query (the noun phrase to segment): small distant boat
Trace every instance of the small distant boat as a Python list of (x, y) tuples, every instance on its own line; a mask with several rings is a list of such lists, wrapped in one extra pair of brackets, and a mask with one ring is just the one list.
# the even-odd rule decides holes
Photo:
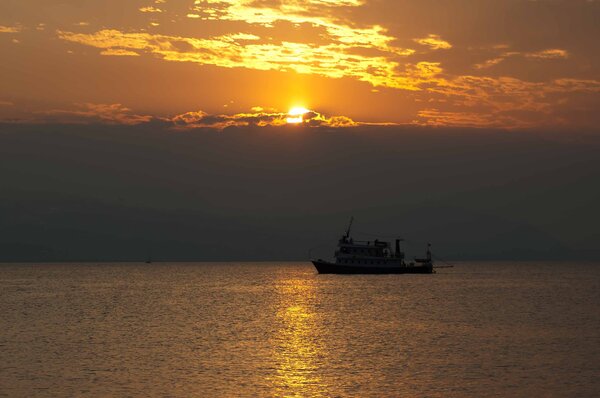
[(405, 256), (400, 247), (401, 239), (395, 239), (395, 251), (391, 251), (391, 243), (376, 239), (372, 241), (355, 241), (350, 235), (353, 219), (352, 217), (345, 233), (338, 242), (333, 263), (322, 259), (311, 260), (319, 274), (433, 274), (433, 264), (431, 252), (431, 244), (427, 244), (426, 258), (416, 258), (411, 262), (405, 262)]

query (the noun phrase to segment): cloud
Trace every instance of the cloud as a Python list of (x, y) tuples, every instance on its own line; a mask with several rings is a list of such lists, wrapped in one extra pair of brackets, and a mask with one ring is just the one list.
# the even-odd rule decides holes
[[(246, 68), (260, 70), (293, 71), (304, 74), (318, 75), (333, 78), (351, 77), (378, 86), (382, 86), (412, 90), (419, 90), (419, 77), (401, 75), (397, 71), (399, 64), (383, 56), (366, 56), (353, 53), (354, 44), (334, 43), (323, 45), (289, 42), (274, 43), (258, 42), (258, 36), (242, 33), (219, 36), (204, 39), (143, 33), (126, 33), (116, 30), (103, 30), (90, 34), (57, 31), (61, 39), (106, 50), (118, 49), (132, 51), (139, 51), (157, 55), (168, 61), (183, 62), (190, 62), (229, 68)], [(394, 56), (403, 55), (397, 51)]]
[(524, 128), (533, 127), (534, 123), (528, 123), (518, 118), (513, 117), (509, 115), (503, 115), (495, 113), (468, 112), (462, 111), (444, 111), (439, 109), (432, 108), (420, 110), (414, 123), (425, 126), (448, 127), (462, 127), (485, 128)]
[(21, 32), (22, 28), (23, 27), (17, 26), (6, 26), (0, 25), (0, 33), (16, 33)]
[(110, 56), (139, 56), (139, 54), (133, 51), (122, 49), (114, 48), (110, 48), (100, 52), (101, 55)]
[[(273, 126), (283, 126), (288, 124), (289, 114), (282, 112), (265, 112), (259, 107), (254, 107), (252, 113), (241, 113), (230, 115), (221, 114), (217, 115), (211, 114), (201, 111), (187, 112), (173, 117), (169, 119), (176, 128), (183, 129), (206, 128), (212, 128), (221, 130), (228, 127), (237, 127), (256, 126), (260, 127)], [(353, 121), (350, 117), (343, 116), (337, 116), (327, 117), (315, 111), (310, 111), (302, 115), (302, 125), (310, 127), (352, 127), (364, 124)]]
[(557, 49), (549, 49), (541, 51), (530, 53), (526, 53), (525, 56), (529, 58), (548, 59), (565, 59), (569, 56), (567, 50)]
[[(475, 69), (486, 69), (497, 65), (509, 58), (513, 58), (518, 57), (526, 59), (551, 60), (564, 59), (569, 58), (569, 54), (566, 50), (560, 49), (547, 49), (535, 52), (526, 52), (510, 51), (502, 53), (496, 57), (474, 65)], [(497, 47), (494, 49), (502, 49), (506, 47)]]
[(484, 61), (484, 62), (473, 65), (475, 69), (485, 69), (490, 68), (499, 64), (504, 61), (507, 57), (501, 56), (500, 57), (489, 59)]
[(135, 114), (132, 110), (120, 104), (104, 104), (85, 103), (81, 104), (74, 104), (74, 109), (56, 109), (37, 112), (47, 117), (43, 121), (50, 121), (62, 123), (82, 123), (99, 122), (109, 124), (114, 124), (133, 125), (150, 122), (153, 118), (152, 116)]
[(388, 43), (395, 39), (387, 34), (386, 30), (379, 25), (360, 27), (339, 21), (339, 13), (345, 8), (360, 7), (366, 2), (361, 0), (320, 0), (296, 1), (260, 2), (253, 0), (195, 0), (193, 9), (201, 19), (212, 20), (244, 22), (251, 25), (259, 25), (271, 28), (278, 22), (284, 21), (296, 24), (308, 24), (314, 27), (322, 28), (327, 32), (329, 41), (356, 45), (360, 44), (389, 51), (395, 50)]
[[(178, 130), (195, 129), (209, 129), (222, 130), (228, 127), (244, 127), (249, 126), (260, 127), (289, 125), (288, 120), (291, 116), (285, 112), (268, 111), (261, 107), (253, 107), (251, 112), (230, 114), (210, 114), (201, 110), (187, 112), (168, 117), (154, 115), (140, 114), (121, 104), (74, 103), (71, 107), (37, 111), (30, 118), (22, 119), (5, 119), (0, 122), (27, 123), (93, 124), (99, 123), (113, 125), (135, 125), (153, 123)], [(382, 125), (369, 123), (357, 122), (346, 116), (338, 115), (329, 117), (315, 111), (309, 111), (300, 116), (302, 122), (295, 125), (315, 128), (320, 127), (342, 128), (359, 126)], [(0, 106), (13, 106), (12, 102), (0, 101)]]
[[(589, 81), (566, 79), (557, 80), (551, 88), (540, 88), (539, 97), (530, 99), (528, 92), (535, 91), (531, 88), (517, 95), (518, 106), (508, 101), (502, 102), (501, 99), (513, 96), (519, 91), (520, 81), (513, 79), (495, 87), (493, 79), (470, 77), (473, 81), (467, 83), (461, 92), (459, 86), (448, 87), (444, 94), (451, 99), (453, 110), (430, 106), (419, 110), (411, 123), (375, 122), (358, 122), (347, 116), (341, 115), (327, 116), (315, 111), (308, 111), (301, 116), (301, 123), (289, 123), (290, 117), (288, 113), (269, 110), (256, 106), (249, 112), (229, 114), (212, 114), (200, 110), (187, 112), (168, 117), (140, 114), (120, 104), (109, 104), (79, 103), (65, 109), (54, 109), (36, 112), (34, 117), (25, 119), (6, 119), (2, 122), (26, 123), (96, 124), (123, 125), (137, 125), (151, 123), (176, 130), (186, 130), (201, 129), (222, 130), (231, 127), (275, 127), (288, 126), (293, 129), (299, 126), (311, 128), (346, 128), (374, 126), (421, 126), (520, 129), (544, 126), (555, 128), (568, 126), (568, 121), (552, 115), (561, 104), (560, 96), (556, 97), (556, 93), (586, 91), (600, 92), (600, 85), (595, 85)], [(481, 87), (481, 92), (471, 92), (470, 87), (476, 84)], [(502, 92), (500, 87), (512, 87), (512, 92)], [(12, 102), (0, 101), (0, 105), (12, 106)], [(479, 98), (491, 97), (482, 104)], [(447, 101), (441, 101), (437, 104), (447, 105)], [(494, 86), (497, 92), (491, 94)], [(433, 105), (437, 101), (427, 101)], [(548, 98), (545, 102), (539, 98)]]
[(449, 49), (453, 47), (448, 41), (442, 40), (440, 36), (433, 34), (429, 34), (428, 37), (424, 38), (417, 39), (413, 39), (413, 41), (421, 45), (426, 46), (434, 50), (445, 49)]
[(576, 93), (592, 95), (598, 95), (600, 91), (600, 82), (592, 80), (576, 79), (557, 79), (550, 82), (527, 82), (519, 79), (508, 77), (495, 78), (476, 76), (463, 76), (439, 84), (434, 90), (445, 97), (445, 101), (450, 101), (454, 109), (459, 107), (460, 111), (453, 110), (425, 109), (418, 112), (418, 123), (433, 125), (465, 126), (517, 128), (521, 128), (535, 126), (545, 126), (562, 125), (568, 123), (559, 114), (558, 110), (565, 106), (564, 97)]
[(143, 7), (139, 8), (140, 13), (141, 12), (148, 13), (162, 13), (163, 11), (162, 9), (152, 6), (146, 6), (148, 7)]
[[(117, 49), (154, 54), (168, 61), (191, 62), (229, 68), (245, 68), (259, 70), (291, 71), (334, 78), (350, 77), (378, 86), (418, 90), (418, 83), (396, 72), (401, 67), (397, 59), (415, 54), (415, 49), (397, 47), (391, 43), (397, 38), (388, 34), (386, 29), (378, 25), (361, 25), (340, 21), (339, 14), (343, 9), (362, 6), (365, 1), (351, 0), (314, 0), (302, 2), (292, 1), (277, 2), (246, 0), (196, 0), (187, 16), (201, 21), (214, 20), (225, 28), (234, 22), (238, 27), (241, 22), (249, 30), (202, 38), (177, 35), (153, 35), (141, 31), (137, 32), (107, 29), (91, 33), (78, 33), (58, 30), (58, 35), (61, 39), (99, 48), (104, 50)], [(304, 41), (276, 40), (281, 34), (275, 27), (282, 23), (303, 26), (315, 34)], [(258, 29), (264, 34), (258, 35), (251, 32)], [(153, 11), (153, 6), (145, 7), (148, 12)], [(369, 51), (378, 55), (363, 55)], [(443, 46), (441, 39), (437, 45)]]

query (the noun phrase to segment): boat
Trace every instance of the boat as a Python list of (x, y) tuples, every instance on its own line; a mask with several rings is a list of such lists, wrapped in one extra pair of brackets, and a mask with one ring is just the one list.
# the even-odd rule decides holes
[(354, 240), (350, 235), (353, 219), (351, 218), (349, 225), (344, 234), (339, 240), (334, 255), (334, 261), (328, 261), (321, 259), (311, 260), (319, 274), (434, 274), (430, 242), (428, 244), (425, 258), (417, 258), (409, 262), (405, 262), (405, 254), (401, 249), (401, 239), (395, 239), (395, 249), (391, 250), (391, 243), (377, 239), (373, 241), (362, 241)]

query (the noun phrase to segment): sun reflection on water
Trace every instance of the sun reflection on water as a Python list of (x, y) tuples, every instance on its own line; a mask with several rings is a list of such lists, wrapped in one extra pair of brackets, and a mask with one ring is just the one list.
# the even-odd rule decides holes
[(328, 389), (320, 375), (325, 354), (320, 333), (321, 318), (315, 310), (316, 288), (313, 281), (302, 279), (286, 279), (277, 285), (277, 290), (280, 300), (279, 306), (276, 316), (279, 329), (276, 334), (273, 346), (276, 366), (273, 382), (278, 396), (295, 397), (318, 396), (328, 396)]

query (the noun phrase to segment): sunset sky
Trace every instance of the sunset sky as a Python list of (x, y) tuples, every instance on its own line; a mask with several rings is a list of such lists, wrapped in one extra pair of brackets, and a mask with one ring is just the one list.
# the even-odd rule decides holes
[[(356, 231), (413, 239), (409, 254), (420, 256), (428, 240), (440, 256), (463, 259), (599, 259), (600, 183), (600, 1), (590, 0), (63, 0), (0, 0), (0, 261), (139, 260), (150, 255), (163, 260), (307, 260), (309, 248), (335, 243), (351, 215), (356, 217)], [(325, 258), (334, 252), (331, 247), (315, 254)]]
[(362, 124), (520, 128), (598, 129), (600, 96), (600, 1), (589, 0), (319, 0), (1, 0), (0, 5), (0, 119), (6, 122), (140, 124), (157, 121), (173, 124), (173, 128), (288, 124), (289, 109), (299, 107), (312, 111), (303, 115), (303, 121), (314, 126), (352, 127)]

